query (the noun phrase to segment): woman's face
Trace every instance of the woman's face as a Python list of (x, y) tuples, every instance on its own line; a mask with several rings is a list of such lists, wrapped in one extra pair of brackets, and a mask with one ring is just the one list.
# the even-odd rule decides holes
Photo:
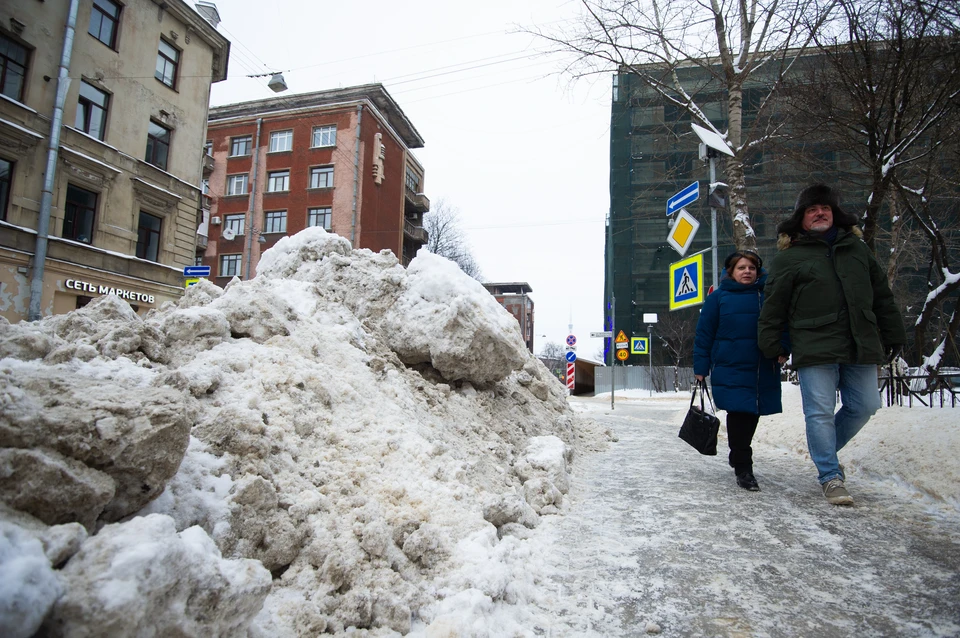
[(757, 278), (757, 272), (755, 264), (749, 258), (741, 257), (734, 267), (733, 274), (733, 278), (737, 283), (744, 284), (752, 284)]

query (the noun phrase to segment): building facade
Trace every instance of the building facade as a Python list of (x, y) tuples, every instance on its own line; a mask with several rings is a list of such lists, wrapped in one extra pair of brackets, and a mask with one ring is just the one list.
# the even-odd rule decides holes
[(534, 303), (529, 294), (533, 292), (531, 286), (525, 282), (506, 282), (504, 283), (488, 283), (482, 284), (510, 314), (516, 318), (520, 326), (524, 342), (528, 350), (532, 353), (534, 346)]
[[(78, 0), (53, 183), (40, 302), (40, 315), (65, 313), (113, 291), (143, 313), (183, 293), (182, 267), (194, 264), (207, 110), (211, 83), (226, 79), (230, 42), (183, 0), (167, 0), (159, 5), (151, 0)], [(0, 314), (12, 322), (28, 318), (50, 138), (57, 98), (58, 72), (72, 3), (13, 0), (0, 5), (0, 268)]]
[(199, 232), (197, 263), (211, 266), (213, 282), (223, 286), (236, 275), (244, 280), (254, 276), (261, 253), (281, 238), (311, 226), (318, 226), (349, 239), (354, 247), (377, 251), (390, 249), (406, 266), (427, 239), (421, 220), (430, 207), (424, 192), (424, 169), (410, 150), (423, 147), (423, 139), (381, 84), (374, 84), (221, 106), (210, 110), (206, 147), (215, 167), (205, 185), (207, 206)]

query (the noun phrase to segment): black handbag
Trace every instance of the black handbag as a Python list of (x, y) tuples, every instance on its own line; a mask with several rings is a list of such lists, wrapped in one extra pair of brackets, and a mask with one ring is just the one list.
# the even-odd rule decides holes
[[(713, 406), (705, 381), (697, 381), (692, 393), (690, 407), (679, 432), (678, 436), (703, 455), (717, 456), (717, 444), (720, 421), (715, 415), (705, 411), (704, 400), (705, 394), (712, 408)], [(699, 389), (700, 393), (700, 407), (695, 406), (694, 401)]]

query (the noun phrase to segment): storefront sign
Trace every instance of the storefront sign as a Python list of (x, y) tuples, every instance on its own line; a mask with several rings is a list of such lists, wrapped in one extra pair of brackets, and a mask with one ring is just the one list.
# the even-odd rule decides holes
[(143, 293), (116, 288), (103, 285), (94, 284), (76, 279), (67, 279), (64, 286), (68, 289), (102, 295), (115, 294), (123, 300), (151, 303), (155, 303), (155, 296)]

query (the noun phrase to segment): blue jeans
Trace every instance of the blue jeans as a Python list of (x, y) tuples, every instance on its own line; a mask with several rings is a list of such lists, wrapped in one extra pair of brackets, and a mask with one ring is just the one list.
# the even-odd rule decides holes
[[(848, 364), (827, 364), (798, 368), (809, 453), (818, 470), (819, 483), (823, 484), (835, 478), (845, 478), (839, 467), (837, 454), (860, 430), (881, 406), (876, 365)], [(839, 389), (842, 406), (835, 414), (836, 394)]]

